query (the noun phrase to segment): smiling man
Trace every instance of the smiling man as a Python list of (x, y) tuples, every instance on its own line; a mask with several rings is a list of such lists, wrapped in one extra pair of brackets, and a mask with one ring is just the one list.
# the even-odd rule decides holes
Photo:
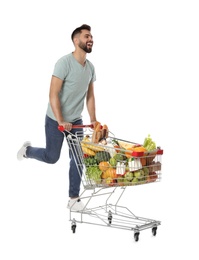
[[(93, 64), (85, 56), (92, 51), (93, 43), (93, 38), (91, 32), (91, 26), (84, 24), (73, 31), (71, 36), (75, 49), (73, 52), (62, 57), (56, 62), (52, 76), (51, 81), (49, 95), (49, 101), (45, 118), (46, 147), (42, 148), (32, 147), (30, 142), (25, 142), (16, 155), (19, 161), (25, 158), (32, 158), (46, 163), (53, 164), (59, 160), (64, 137), (63, 133), (58, 130), (59, 125), (64, 127), (66, 136), (71, 132), (74, 134), (82, 129), (78, 129), (72, 128), (72, 125), (83, 125), (82, 115), (85, 99), (90, 120), (93, 125), (96, 121), (94, 86), (94, 82), (96, 79), (95, 70)], [(69, 195), (70, 199), (68, 203), (68, 208), (72, 208), (72, 210), (80, 211), (84, 209), (84, 205), (79, 198), (81, 175), (78, 171), (75, 163), (75, 159), (70, 149), (69, 151), (70, 162), (69, 173)]]

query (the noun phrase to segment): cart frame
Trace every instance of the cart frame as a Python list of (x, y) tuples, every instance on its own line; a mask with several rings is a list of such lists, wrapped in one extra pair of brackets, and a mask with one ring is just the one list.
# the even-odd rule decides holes
[[(85, 207), (81, 212), (74, 211), (72, 207), (69, 211), (69, 221), (71, 221), (71, 229), (74, 234), (76, 231), (77, 223), (82, 223), (113, 228), (128, 230), (134, 232), (134, 240), (137, 242), (139, 239), (140, 232), (147, 229), (152, 229), (152, 235), (156, 236), (158, 226), (161, 225), (161, 221), (137, 216), (128, 208), (124, 206), (119, 205), (119, 202), (124, 193), (126, 189), (132, 185), (125, 184), (121, 186), (116, 184), (110, 186), (103, 183), (94, 183), (85, 175), (86, 167), (84, 163), (84, 154), (82, 150), (81, 143), (84, 135), (88, 134), (84, 132), (83, 136), (77, 133), (76, 135), (70, 134), (66, 136), (66, 140), (75, 160), (76, 165), (81, 178), (84, 189), (80, 196), (81, 200), (85, 201)], [(99, 196), (105, 197), (105, 201), (102, 205), (96, 206), (97, 205), (92, 206), (92, 202)], [(158, 147), (156, 154), (158, 156), (160, 161), (163, 150)], [(155, 182), (161, 181), (161, 169), (158, 169), (158, 177)], [(114, 204), (109, 202), (116, 194), (116, 200)], [(147, 181), (142, 182), (142, 181), (136, 184), (138, 185), (143, 184), (147, 184)], [(86, 125), (81, 127), (88, 128), (92, 126), (91, 125)], [(65, 130), (63, 128), (58, 130), (62, 131), (65, 135)], [(126, 140), (118, 139), (116, 139), (124, 141)], [(80, 127), (80, 126), (76, 126), (76, 128)], [(93, 145), (99, 145), (91, 143)]]

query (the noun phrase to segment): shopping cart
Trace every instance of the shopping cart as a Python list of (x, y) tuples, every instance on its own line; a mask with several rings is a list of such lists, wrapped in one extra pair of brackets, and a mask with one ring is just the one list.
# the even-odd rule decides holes
[[(140, 231), (148, 229), (152, 229), (152, 235), (155, 236), (157, 232), (157, 229), (161, 222), (156, 220), (136, 216), (133, 212), (126, 207), (119, 205), (119, 201), (127, 188), (139, 185), (159, 182), (161, 179), (161, 170), (162, 166), (161, 159), (164, 151), (159, 147), (151, 151), (144, 150), (142, 145), (117, 138), (110, 132), (107, 138), (100, 143), (92, 143), (92, 138), (93, 130), (92, 125), (83, 125), (79, 126), (73, 126), (73, 128), (80, 128), (85, 130), (76, 133), (75, 135), (71, 134), (66, 134), (66, 140), (75, 160), (76, 166), (81, 177), (83, 188), (80, 198), (84, 201), (85, 207), (82, 211), (76, 212), (71, 206), (69, 219), (71, 222), (71, 229), (74, 234), (78, 223), (84, 223), (108, 227), (133, 231), (135, 241), (139, 240)], [(66, 133), (63, 127), (59, 127), (60, 132)], [(101, 204), (101, 196), (103, 196), (105, 203)]]

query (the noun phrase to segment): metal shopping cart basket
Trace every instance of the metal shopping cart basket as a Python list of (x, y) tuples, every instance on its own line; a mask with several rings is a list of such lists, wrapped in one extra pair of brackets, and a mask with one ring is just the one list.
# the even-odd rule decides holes
[[(73, 154), (79, 174), (80, 174), (83, 187), (83, 191), (79, 197), (84, 201), (85, 206), (84, 210), (77, 212), (70, 208), (70, 213), (71, 229), (74, 234), (78, 223), (84, 223), (108, 227), (133, 231), (135, 241), (139, 241), (139, 235), (141, 230), (151, 229), (154, 237), (157, 233), (157, 229), (161, 222), (156, 220), (136, 216), (133, 212), (126, 207), (119, 205), (120, 200), (125, 190), (129, 187), (157, 182), (161, 181), (161, 170), (162, 166), (161, 159), (164, 151), (159, 147), (151, 151), (146, 150), (143, 145), (117, 138), (110, 132), (107, 138), (100, 143), (94, 143), (91, 141), (93, 132), (91, 125), (85, 125), (81, 126), (73, 126), (76, 128), (80, 127), (86, 130), (74, 134), (69, 134), (66, 138), (69, 148)], [(101, 205), (101, 201), (102, 195), (105, 202)], [(60, 126), (59, 130), (65, 133), (64, 129)], [(113, 198), (114, 203), (110, 202)]]

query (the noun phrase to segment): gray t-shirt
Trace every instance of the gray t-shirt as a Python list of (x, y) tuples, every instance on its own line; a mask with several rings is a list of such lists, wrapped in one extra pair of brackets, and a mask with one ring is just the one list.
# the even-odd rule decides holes
[[(88, 88), (89, 84), (96, 80), (95, 70), (93, 64), (88, 60), (86, 60), (85, 66), (82, 66), (74, 57), (72, 53), (64, 56), (59, 59), (56, 63), (54, 68), (53, 75), (63, 80), (62, 88), (59, 94), (61, 105), (62, 113), (64, 120), (71, 123), (82, 117), (82, 112), (84, 108), (84, 103)], [(56, 120), (49, 101), (47, 111), (47, 115), (54, 120)]]

